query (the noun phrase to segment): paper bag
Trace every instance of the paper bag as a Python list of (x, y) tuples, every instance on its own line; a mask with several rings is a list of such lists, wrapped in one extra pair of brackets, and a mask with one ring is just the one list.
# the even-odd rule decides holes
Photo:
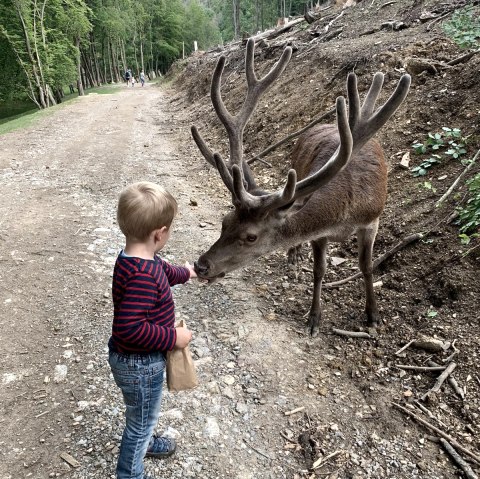
[[(194, 363), (188, 346), (183, 349), (178, 349), (176, 348), (167, 352), (167, 382), (168, 390), (173, 392), (191, 389), (198, 385), (198, 381)], [(180, 320), (178, 324), (179, 327), (186, 327), (184, 321)]]

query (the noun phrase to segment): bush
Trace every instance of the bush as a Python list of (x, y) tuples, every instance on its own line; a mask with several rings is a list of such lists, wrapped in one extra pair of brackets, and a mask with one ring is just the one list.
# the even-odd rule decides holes
[(461, 48), (477, 48), (480, 44), (480, 8), (466, 7), (455, 12), (449, 22), (444, 23), (443, 28), (447, 36), (449, 36)]
[(480, 226), (480, 173), (477, 173), (474, 177), (467, 182), (468, 190), (469, 191), (466, 206), (458, 209), (459, 215), (460, 232), (463, 233), (463, 238), (471, 236), (476, 236)]
[(411, 170), (414, 177), (425, 176), (430, 168), (436, 164), (442, 163), (443, 155), (447, 155), (453, 158), (458, 159), (466, 153), (465, 144), (467, 139), (462, 136), (461, 130), (457, 128), (452, 129), (444, 126), (441, 133), (429, 133), (424, 143), (414, 143), (412, 147), (417, 155), (430, 154), (429, 158), (422, 161), (419, 166), (414, 166)]

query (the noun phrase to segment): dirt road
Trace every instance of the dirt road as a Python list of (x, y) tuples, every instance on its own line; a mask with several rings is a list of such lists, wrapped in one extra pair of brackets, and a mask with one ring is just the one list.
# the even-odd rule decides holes
[[(122, 423), (122, 404), (105, 359), (111, 321), (110, 283), (112, 266), (123, 239), (114, 220), (117, 195), (125, 184), (143, 179), (161, 182), (178, 198), (180, 213), (164, 256), (172, 262), (193, 261), (218, 235), (222, 213), (227, 210), (228, 198), (218, 180), (193, 149), (184, 112), (171, 91), (152, 87), (125, 89), (114, 95), (90, 95), (60, 107), (30, 129), (11, 133), (1, 137), (0, 166), (0, 359), (2, 388), (0, 422), (0, 479), (65, 477), (89, 479), (113, 477)], [(247, 271), (241, 271), (210, 287), (192, 283), (175, 289), (179, 317), (184, 317), (195, 332), (193, 346), (201, 383), (195, 391), (173, 395), (166, 393), (158, 430), (176, 436), (180, 447), (174, 459), (162, 463), (147, 461), (147, 470), (158, 477), (265, 479), (318, 477), (305, 469), (312, 461), (338, 451), (336, 457), (317, 471), (330, 477), (448, 478), (453, 473), (434, 445), (412, 438), (399, 417), (393, 417), (387, 399), (392, 394), (402, 395), (402, 386), (393, 380), (376, 381), (383, 371), (361, 371), (362, 377), (339, 360), (342, 348), (323, 336), (313, 341), (303, 335), (302, 327), (265, 309), (258, 294), (283, 279), (257, 275), (256, 265)]]

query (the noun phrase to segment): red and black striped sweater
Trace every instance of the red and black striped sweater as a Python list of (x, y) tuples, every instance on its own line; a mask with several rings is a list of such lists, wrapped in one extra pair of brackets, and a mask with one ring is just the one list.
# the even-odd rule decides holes
[(170, 286), (187, 282), (190, 276), (188, 268), (174, 266), (156, 256), (154, 260), (148, 260), (124, 255), (122, 251), (117, 258), (113, 275), (112, 292), (114, 306), (114, 316), (112, 328), (112, 335), (109, 341), (109, 348), (116, 352), (126, 354), (134, 353), (145, 354), (156, 351), (168, 351), (174, 348), (176, 340), (174, 303)]

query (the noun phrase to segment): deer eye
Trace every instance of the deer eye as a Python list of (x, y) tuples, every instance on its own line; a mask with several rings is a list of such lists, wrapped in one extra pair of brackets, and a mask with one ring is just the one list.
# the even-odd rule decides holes
[(255, 235), (247, 235), (246, 239), (247, 239), (248, 242), (252, 243), (256, 241), (257, 240), (257, 236)]

